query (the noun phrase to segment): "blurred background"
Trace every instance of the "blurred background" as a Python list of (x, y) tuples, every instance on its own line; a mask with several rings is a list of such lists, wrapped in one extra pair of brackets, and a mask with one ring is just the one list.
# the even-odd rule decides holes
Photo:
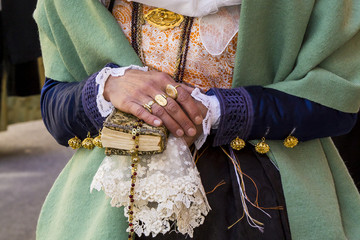
[[(16, 1), (0, 0), (0, 54), (2, 58), (0, 65), (1, 76), (0, 87), (0, 240), (34, 240), (37, 220), (42, 204), (54, 181), (73, 153), (71, 149), (58, 145), (47, 131), (41, 120), (40, 103), (40, 91), (45, 79), (36, 25), (32, 17), (36, 4), (36, 0)], [(358, 187), (360, 186), (360, 146), (358, 138), (360, 134), (360, 126), (359, 121), (353, 131), (347, 135), (333, 138), (349, 169)]]
[(43, 202), (54, 181), (73, 153), (71, 149), (58, 145), (47, 131), (41, 120), (40, 103), (40, 90), (45, 80), (36, 25), (32, 17), (36, 4), (36, 0), (17, 1), (4, 0), (0, 2), (1, 7), (0, 16), (0, 55), (2, 59), (0, 63), (1, 74), (0, 87), (0, 240), (34, 240), (37, 220)]

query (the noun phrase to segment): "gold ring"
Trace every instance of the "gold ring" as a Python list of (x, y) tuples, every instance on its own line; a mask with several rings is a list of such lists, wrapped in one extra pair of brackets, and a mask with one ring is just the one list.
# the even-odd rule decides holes
[(156, 102), (158, 104), (163, 107), (165, 107), (167, 104), (168, 103), (166, 97), (167, 99), (166, 95), (162, 94), (157, 94), (154, 99)]
[(151, 100), (147, 103), (148, 107), (149, 105), (151, 109), (152, 106), (155, 102), (152, 100)]
[(143, 107), (151, 113), (152, 113), (152, 109), (151, 108), (154, 103), (155, 103), (152, 99), (151, 101), (147, 102), (149, 103), (143, 104)]
[(181, 86), (179, 85), (174, 86), (170, 84), (169, 83), (166, 87), (166, 94), (173, 99), (175, 99), (176, 100), (178, 96), (178, 93), (176, 88)]

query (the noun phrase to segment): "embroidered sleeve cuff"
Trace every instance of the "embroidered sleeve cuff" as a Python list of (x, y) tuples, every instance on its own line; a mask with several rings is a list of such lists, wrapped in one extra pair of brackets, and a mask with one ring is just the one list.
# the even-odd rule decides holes
[(236, 137), (242, 138), (246, 140), (249, 135), (252, 127), (253, 121), (253, 109), (251, 97), (247, 91), (241, 87), (240, 88), (230, 89), (225, 89), (213, 88), (208, 91), (207, 95), (215, 95), (219, 101), (220, 105), (221, 115), (219, 125), (216, 132), (213, 144), (213, 146), (218, 146), (228, 144)]

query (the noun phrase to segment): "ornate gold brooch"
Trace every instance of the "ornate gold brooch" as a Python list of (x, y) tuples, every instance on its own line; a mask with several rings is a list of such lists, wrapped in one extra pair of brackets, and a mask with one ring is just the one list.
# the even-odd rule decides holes
[(185, 18), (181, 15), (162, 8), (156, 8), (147, 13), (144, 17), (145, 20), (150, 24), (160, 29), (161, 30), (165, 30), (173, 28), (180, 25), (184, 19)]

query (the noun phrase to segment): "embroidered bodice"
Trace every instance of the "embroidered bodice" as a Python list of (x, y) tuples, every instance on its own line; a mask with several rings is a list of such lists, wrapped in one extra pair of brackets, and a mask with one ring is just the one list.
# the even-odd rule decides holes
[[(202, 18), (195, 18), (191, 31), (190, 38), (189, 47), (183, 81), (200, 88), (204, 90), (208, 90), (212, 87), (223, 88), (231, 88), (234, 61), (236, 48), (237, 36), (231, 37), (237, 33), (229, 33), (227, 37), (229, 42), (222, 43), (225, 49), (217, 55), (211, 55), (202, 42), (218, 41), (219, 37), (217, 29), (211, 28), (207, 25), (203, 23)], [(181, 30), (181, 26), (165, 30), (161, 30), (146, 22), (142, 27), (142, 49), (145, 59), (145, 64), (150, 67), (167, 73), (173, 75), (175, 71), (175, 64), (180, 40)], [(132, 4), (124, 0), (116, 0), (113, 9), (113, 14), (129, 41), (131, 38), (131, 20)], [(220, 15), (223, 20), (229, 24), (232, 24), (231, 17), (227, 11), (219, 11), (216, 15)], [(145, 15), (153, 8), (148, 6), (144, 6), (143, 10)], [(230, 25), (228, 29), (232, 29)]]

